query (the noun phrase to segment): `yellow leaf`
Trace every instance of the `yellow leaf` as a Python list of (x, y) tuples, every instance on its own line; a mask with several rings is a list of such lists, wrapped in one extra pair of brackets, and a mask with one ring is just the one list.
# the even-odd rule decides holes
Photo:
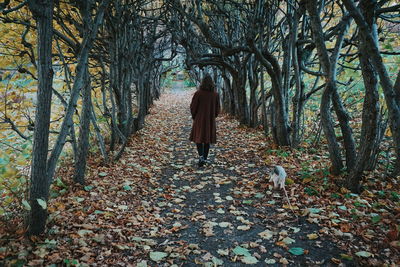
[(389, 128), (387, 128), (385, 134), (386, 136), (391, 137), (392, 136), (391, 129)]
[(290, 207), (288, 204), (286, 204), (282, 206), (284, 209), (292, 209), (290, 208), (292, 207), (293, 210), (299, 210), (299, 207), (297, 206), (292, 206)]
[(286, 178), (285, 184), (290, 185), (294, 183), (294, 181), (292, 179), (288, 178)]
[(303, 178), (303, 183), (308, 183), (312, 181), (313, 179), (309, 177), (304, 179)]
[(318, 235), (315, 233), (310, 233), (312, 234), (308, 234), (307, 236), (309, 240), (313, 240), (318, 238)]

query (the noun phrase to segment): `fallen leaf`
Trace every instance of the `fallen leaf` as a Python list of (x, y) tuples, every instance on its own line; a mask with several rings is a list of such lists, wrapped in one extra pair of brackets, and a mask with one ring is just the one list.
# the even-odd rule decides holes
[(250, 229), (251, 227), (248, 225), (241, 225), (236, 228), (239, 230), (246, 231)]
[(240, 246), (238, 246), (233, 249), (233, 253), (240, 256), (251, 256), (251, 255), (248, 250), (249, 249), (244, 248)]
[(308, 234), (307, 236), (309, 240), (313, 240), (318, 238), (318, 235), (315, 233), (310, 233), (312, 234)]
[(163, 259), (168, 256), (168, 254), (164, 252), (153, 251), (148, 255), (150, 255), (150, 259), (157, 262), (161, 261)]
[(289, 252), (294, 255), (303, 255), (304, 253), (304, 249), (300, 247), (293, 247), (289, 249)]
[(275, 264), (276, 262), (276, 260), (274, 259), (270, 259), (266, 258), (265, 261), (266, 264)]
[(363, 251), (359, 251), (355, 253), (357, 256), (367, 258), (372, 256), (374, 254), (369, 253), (371, 252)]
[(269, 230), (266, 230), (257, 234), (264, 239), (270, 240), (273, 236), (274, 234), (275, 233)]
[(254, 264), (258, 263), (258, 262), (257, 258), (256, 258), (252, 256), (246, 256), (242, 258), (241, 261), (246, 264)]
[(289, 237), (285, 237), (282, 241), (283, 242), (287, 245), (291, 244), (295, 242), (295, 240)]

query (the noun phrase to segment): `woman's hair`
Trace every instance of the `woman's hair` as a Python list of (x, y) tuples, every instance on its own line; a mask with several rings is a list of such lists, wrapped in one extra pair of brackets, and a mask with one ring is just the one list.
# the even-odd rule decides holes
[(204, 78), (202, 80), (199, 88), (200, 90), (211, 91), (215, 91), (215, 85), (210, 75), (208, 74), (206, 74)]

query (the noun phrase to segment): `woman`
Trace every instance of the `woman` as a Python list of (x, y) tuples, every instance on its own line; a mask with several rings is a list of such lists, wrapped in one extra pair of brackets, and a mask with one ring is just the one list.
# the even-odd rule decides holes
[(193, 121), (193, 124), (190, 136), (190, 140), (196, 143), (199, 156), (198, 166), (202, 167), (206, 162), (208, 155), (210, 143), (216, 143), (216, 123), (215, 119), (218, 115), (220, 111), (219, 96), (215, 91), (215, 85), (210, 75), (207, 74), (203, 79), (198, 90), (194, 93), (190, 107)]

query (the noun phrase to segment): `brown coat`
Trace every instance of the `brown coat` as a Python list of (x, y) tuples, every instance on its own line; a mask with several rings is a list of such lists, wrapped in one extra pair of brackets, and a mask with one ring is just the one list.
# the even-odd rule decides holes
[(215, 119), (218, 115), (220, 111), (219, 97), (218, 93), (204, 90), (197, 90), (193, 96), (190, 108), (193, 120), (193, 124), (190, 136), (190, 141), (197, 143), (216, 143), (216, 123)]

